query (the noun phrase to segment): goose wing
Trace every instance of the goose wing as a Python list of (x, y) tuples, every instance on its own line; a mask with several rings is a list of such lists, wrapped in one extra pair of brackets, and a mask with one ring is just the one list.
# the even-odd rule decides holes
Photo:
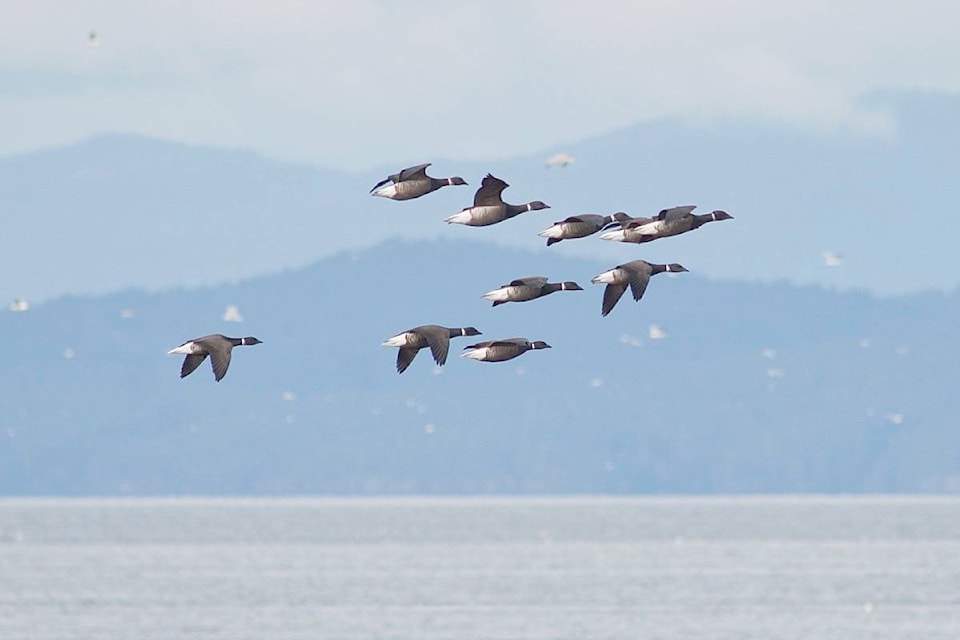
[(418, 348), (401, 347), (398, 352), (396, 364), (397, 373), (402, 373), (407, 369), (418, 353)]
[(183, 362), (180, 374), (181, 379), (185, 377), (194, 371), (207, 358), (206, 354), (191, 354), (186, 356)]
[(634, 300), (639, 301), (644, 294), (650, 279), (649, 273), (645, 272), (634, 272), (629, 279), (629, 283)]
[(426, 179), (426, 169), (433, 163), (426, 163), (404, 169), (396, 176), (398, 179), (393, 181), (401, 181), (419, 179)]
[(689, 214), (696, 209), (696, 205), (687, 205), (683, 206), (680, 206), (664, 209), (660, 211), (657, 217), (658, 220), (664, 220), (669, 221), (674, 220)]
[(481, 186), (477, 191), (474, 200), (474, 207), (487, 206), (496, 206), (504, 204), (501, 198), (502, 191), (509, 186), (507, 183), (491, 174), (487, 174), (482, 181)]
[(442, 327), (431, 328), (425, 330), (421, 328), (421, 333), (426, 340), (432, 355), (436, 363), (441, 366), (446, 363), (449, 347), (449, 330)]
[(602, 316), (608, 315), (612, 310), (622, 296), (626, 289), (626, 284), (621, 284), (611, 283), (606, 286), (604, 292), (602, 306)]
[(230, 364), (233, 346), (227, 338), (217, 335), (202, 338), (194, 342), (201, 344), (210, 356), (215, 379), (218, 383), (225, 376)]
[(654, 222), (660, 222), (659, 218), (654, 218), (640, 217), (638, 218), (632, 218), (622, 224), (622, 228), (629, 229), (637, 229), (644, 226)]
[(527, 286), (535, 288), (539, 288), (547, 283), (548, 279), (547, 277), (539, 276), (532, 276), (530, 277), (518, 278), (507, 284), (501, 285), (501, 287), (522, 286)]

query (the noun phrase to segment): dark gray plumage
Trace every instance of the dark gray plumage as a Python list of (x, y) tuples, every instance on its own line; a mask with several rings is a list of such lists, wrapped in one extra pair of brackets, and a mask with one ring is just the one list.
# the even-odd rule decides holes
[(601, 239), (633, 243), (643, 243), (692, 231), (710, 222), (732, 219), (733, 217), (724, 211), (716, 210), (707, 214), (693, 214), (694, 205), (688, 205), (662, 210), (654, 219), (638, 219), (622, 222), (620, 230), (607, 232), (601, 235)]
[(464, 348), (466, 352), (461, 357), (487, 362), (500, 362), (515, 358), (531, 350), (553, 348), (548, 344), (542, 341), (531, 341), (526, 338), (518, 337), (478, 343)]
[(508, 204), (502, 200), (501, 193), (510, 185), (488, 173), (475, 195), (473, 206), (465, 208), (460, 212), (445, 219), (447, 223), (463, 224), (469, 226), (487, 226), (498, 223), (525, 212), (550, 208), (541, 201), (534, 201), (521, 205)]
[(180, 377), (184, 378), (195, 370), (209, 355), (216, 382), (219, 382), (225, 375), (231, 363), (232, 347), (262, 344), (260, 340), (254, 337), (232, 338), (219, 334), (213, 334), (187, 341), (178, 347), (168, 351), (168, 354), (186, 354), (181, 370)]
[(606, 284), (602, 306), (602, 316), (607, 316), (617, 303), (628, 286), (630, 287), (634, 300), (639, 301), (642, 297), (652, 276), (664, 272), (684, 272), (689, 271), (681, 265), (676, 263), (666, 264), (654, 264), (641, 260), (636, 260), (618, 266), (593, 278), (591, 282)]
[(533, 300), (550, 294), (556, 291), (569, 290), (583, 290), (576, 282), (569, 281), (556, 283), (548, 283), (546, 277), (540, 276), (533, 276), (513, 280), (497, 289), (484, 294), (484, 298), (492, 301), (494, 306), (508, 302), (519, 302)]
[(550, 246), (563, 240), (586, 237), (601, 230), (615, 221), (631, 220), (629, 216), (621, 211), (611, 215), (589, 214), (581, 214), (569, 217), (564, 220), (556, 222), (549, 228), (538, 233), (539, 236), (547, 238), (546, 246)]
[(436, 364), (443, 367), (447, 358), (449, 347), (449, 340), (455, 337), (481, 335), (479, 331), (473, 327), (457, 328), (449, 328), (437, 325), (422, 325), (396, 335), (383, 342), (383, 346), (399, 347), (396, 365), (398, 373), (403, 373), (410, 365), (420, 349), (429, 347)]
[(395, 200), (407, 200), (419, 197), (449, 185), (467, 185), (463, 178), (457, 176), (449, 178), (435, 178), (427, 175), (426, 170), (432, 163), (427, 163), (404, 169), (397, 173), (389, 176), (375, 185), (371, 190), (372, 195), (383, 197)]

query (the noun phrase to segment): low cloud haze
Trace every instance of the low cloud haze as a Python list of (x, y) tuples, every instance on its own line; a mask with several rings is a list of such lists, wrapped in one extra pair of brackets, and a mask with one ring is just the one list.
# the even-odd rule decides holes
[[(19, 153), (110, 132), (139, 133), (183, 142), (252, 148), (276, 158), (308, 162), (335, 168), (358, 168), (430, 158), (497, 158), (541, 151), (639, 122), (672, 117), (707, 124), (726, 117), (792, 125), (821, 136), (848, 129), (868, 135), (896, 136), (896, 123), (890, 113), (864, 98), (880, 90), (909, 89), (954, 93), (960, 90), (955, 25), (960, 23), (960, 7), (948, 2), (924, 2), (884, 6), (858, 1), (792, 4), (691, 2), (663, 3), (592, 2), (588, 4), (528, 1), (468, 4), (429, 2), (300, 3), (283, 0), (275, 3), (154, 1), (127, 5), (110, 2), (22, 3), (7, 11), (0, 27), (0, 122), (4, 122), (0, 155)], [(97, 31), (98, 47), (86, 43), (90, 30)]]

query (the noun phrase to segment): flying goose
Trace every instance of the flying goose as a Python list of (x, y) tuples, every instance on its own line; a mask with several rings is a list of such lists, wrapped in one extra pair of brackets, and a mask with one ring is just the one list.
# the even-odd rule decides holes
[(181, 370), (180, 377), (183, 378), (192, 373), (209, 355), (216, 382), (219, 382), (225, 375), (230, 364), (233, 347), (261, 344), (260, 340), (254, 337), (232, 338), (219, 334), (214, 334), (203, 337), (192, 339), (169, 351), (168, 354), (186, 354)]
[(427, 163), (404, 169), (397, 173), (389, 176), (375, 185), (371, 190), (371, 195), (397, 200), (407, 200), (419, 197), (445, 186), (454, 185), (464, 185), (468, 184), (461, 177), (441, 178), (430, 177), (426, 174), (426, 170), (432, 163)]
[(633, 219), (625, 213), (620, 212), (606, 216), (598, 214), (582, 214), (568, 217), (564, 220), (556, 222), (549, 228), (539, 232), (538, 236), (547, 238), (546, 247), (566, 239), (582, 238), (594, 234), (615, 221), (622, 222)]
[(732, 219), (731, 215), (719, 209), (707, 214), (693, 214), (696, 205), (686, 205), (663, 210), (653, 220), (639, 219), (621, 223), (621, 229), (602, 234), (600, 239), (634, 243), (648, 242), (661, 238), (678, 235), (696, 229), (709, 222)]
[(497, 289), (484, 294), (483, 298), (491, 300), (494, 306), (508, 302), (517, 302), (528, 301), (548, 295), (556, 291), (567, 290), (583, 290), (578, 284), (573, 282), (548, 283), (546, 277), (538, 276), (533, 276), (513, 280)]
[(383, 342), (383, 346), (399, 347), (396, 365), (397, 372), (402, 373), (407, 369), (416, 356), (419, 350), (428, 346), (436, 363), (441, 366), (445, 364), (449, 348), (449, 340), (454, 337), (482, 335), (475, 327), (455, 328), (449, 328), (437, 325), (422, 325), (396, 335)]
[(519, 337), (483, 342), (465, 347), (466, 352), (460, 356), (486, 362), (499, 362), (509, 360), (519, 356), (528, 351), (551, 348), (548, 344), (542, 341), (536, 341), (532, 342), (525, 338)]
[(593, 283), (598, 284), (602, 283), (607, 285), (604, 292), (602, 307), (602, 316), (607, 316), (619, 300), (629, 284), (635, 302), (639, 301), (644, 294), (651, 276), (664, 272), (687, 272), (686, 268), (679, 264), (652, 264), (642, 260), (635, 260), (618, 266), (598, 275), (592, 279)]
[(473, 206), (465, 208), (460, 212), (445, 219), (447, 223), (463, 224), (469, 226), (487, 226), (498, 223), (525, 212), (551, 208), (540, 200), (521, 205), (507, 204), (501, 198), (502, 191), (510, 185), (488, 173), (475, 195)]

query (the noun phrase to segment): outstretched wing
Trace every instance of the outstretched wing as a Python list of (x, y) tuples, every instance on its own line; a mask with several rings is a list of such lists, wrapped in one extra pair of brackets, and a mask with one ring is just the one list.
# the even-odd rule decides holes
[(469, 350), (485, 348), (494, 344), (494, 341), (486, 341), (480, 342), (475, 344), (463, 347), (463, 350)]
[(502, 191), (510, 185), (500, 179), (495, 177), (491, 174), (487, 174), (482, 181), (481, 186), (475, 194), (474, 203), (474, 207), (487, 206), (495, 206), (503, 204), (501, 197)]
[(183, 362), (180, 374), (181, 379), (185, 377), (194, 371), (207, 358), (206, 354), (191, 354), (186, 356)]
[(602, 305), (602, 316), (608, 315), (622, 296), (626, 289), (626, 284), (609, 284), (605, 287)]
[(654, 218), (641, 217), (637, 218), (632, 218), (628, 221), (626, 221), (622, 224), (622, 228), (627, 229), (636, 229), (644, 226), (649, 224), (653, 222), (660, 222), (659, 218)]
[(547, 277), (539, 276), (532, 276), (530, 277), (518, 278), (507, 284), (501, 285), (501, 287), (520, 286), (541, 287), (547, 283), (548, 279)]
[(636, 273), (631, 276), (629, 282), (634, 300), (639, 301), (643, 296), (649, 282), (650, 278), (649, 274), (643, 273)]
[(225, 376), (231, 360), (232, 348), (210, 348), (211, 363), (216, 382), (219, 382)]
[(687, 205), (683, 206), (679, 206), (661, 210), (656, 218), (659, 220), (664, 220), (668, 221), (677, 219), (685, 215), (689, 214), (696, 209), (696, 205)]
[(426, 339), (432, 355), (436, 363), (442, 367), (445, 363), (447, 358), (449, 347), (449, 332), (441, 333), (437, 331), (430, 331), (423, 333)]
[(400, 348), (397, 356), (396, 367), (398, 374), (404, 372), (412, 362), (418, 353), (418, 349), (414, 348), (402, 347), (404, 348)]
[(398, 180), (394, 181), (400, 181), (418, 179), (426, 179), (426, 170), (432, 163), (426, 163), (424, 164), (418, 165), (404, 169), (398, 174)]

